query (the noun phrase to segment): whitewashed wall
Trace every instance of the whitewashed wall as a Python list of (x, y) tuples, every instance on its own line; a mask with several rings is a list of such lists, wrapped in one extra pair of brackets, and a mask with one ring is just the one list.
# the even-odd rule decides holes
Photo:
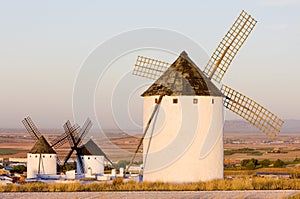
[[(182, 182), (187, 182), (206, 181), (214, 179), (219, 179), (223, 178), (223, 126), (224, 122), (223, 103), (222, 97), (196, 96), (182, 96), (178, 97), (165, 96), (160, 106), (157, 114), (154, 118), (143, 143), (144, 163), (144, 181)], [(145, 127), (154, 108), (155, 104), (155, 99), (159, 96), (153, 96), (149, 97), (144, 97), (144, 127)], [(178, 103), (174, 105), (173, 101), (174, 97), (178, 99)], [(198, 103), (194, 104), (194, 99), (198, 99)], [(147, 144), (151, 141), (149, 149)]]
[[(88, 172), (88, 168), (91, 168), (92, 172), (92, 174), (99, 174), (103, 175), (104, 173), (104, 156), (92, 156), (86, 155), (84, 156), (80, 156), (80, 157), (82, 160), (84, 169), (84, 173), (86, 173)], [(77, 173), (79, 174), (81, 173), (79, 167), (80, 169), (79, 163), (77, 160)]]
[(34, 154), (28, 153), (27, 156), (27, 178), (36, 178), (36, 174), (38, 174), (39, 161), (40, 159), (40, 174), (42, 174), (55, 175), (57, 172), (57, 166), (56, 161), (57, 157), (56, 154), (41, 154), (41, 160), (40, 158), (40, 154)]

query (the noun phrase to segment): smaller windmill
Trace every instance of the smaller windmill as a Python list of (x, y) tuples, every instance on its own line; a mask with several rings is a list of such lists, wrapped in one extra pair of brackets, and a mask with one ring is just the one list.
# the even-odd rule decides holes
[(80, 146), (82, 146), (82, 141), (92, 127), (92, 123), (90, 119), (88, 117), (82, 128), (78, 128), (80, 127), (76, 124), (72, 126), (69, 120), (64, 124), (65, 134), (65, 136), (69, 142), (71, 149), (66, 157), (64, 161), (64, 165), (65, 165), (72, 155), (75, 150), (76, 152), (76, 157), (79, 167), (78, 169), (77, 167), (77, 173), (84, 173), (84, 166), (81, 158), (80, 157)]
[(80, 147), (79, 146), (79, 151), (77, 154), (78, 158), (82, 160), (83, 165), (84, 169), (84, 173), (88, 175), (86, 176), (91, 176), (95, 174), (100, 175), (98, 174), (103, 175), (104, 173), (104, 161), (105, 159), (113, 165), (112, 163), (107, 156), (99, 146), (91, 139), (89, 141)]
[(52, 142), (51, 146), (45, 138), (40, 132), (30, 117), (28, 116), (22, 120), (22, 122), (27, 130), (28, 132), (35, 141), (35, 143), (33, 147), (29, 152), (27, 155), (27, 161), (28, 159), (27, 168), (27, 177), (30, 178), (35, 178), (37, 173), (38, 174), (56, 174), (57, 168), (57, 162), (59, 162), (59, 158), (58, 160), (55, 150), (52, 148), (59, 146), (60, 146), (67, 142), (67, 138), (64, 134), (57, 139)]

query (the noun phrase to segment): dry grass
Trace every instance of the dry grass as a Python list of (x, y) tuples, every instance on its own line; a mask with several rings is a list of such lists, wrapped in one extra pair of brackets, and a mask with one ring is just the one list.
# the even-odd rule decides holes
[(256, 178), (238, 178), (231, 180), (217, 180), (206, 182), (190, 183), (182, 184), (166, 183), (158, 182), (150, 183), (148, 182), (138, 183), (131, 181), (124, 183), (122, 179), (117, 178), (111, 183), (98, 183), (96, 182), (83, 185), (82, 183), (58, 184), (32, 183), (27, 183), (23, 185), (10, 184), (5, 186), (0, 186), (0, 192), (52, 192), (97, 191), (183, 191), (181, 190), (190, 191), (201, 191), (224, 190), (289, 190), (291, 189), (296, 190), (300, 190), (300, 179), (278, 179)]

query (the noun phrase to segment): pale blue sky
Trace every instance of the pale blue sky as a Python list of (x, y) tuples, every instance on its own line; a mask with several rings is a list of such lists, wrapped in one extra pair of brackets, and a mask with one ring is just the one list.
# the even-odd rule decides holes
[[(191, 38), (205, 49), (210, 55), (243, 8), (254, 17), (258, 23), (249, 38), (236, 57), (224, 79), (224, 83), (247, 95), (284, 119), (300, 119), (299, 65), (300, 61), (300, 2), (296, 0), (265, 0), (243, 1), (233, 0), (221, 1), (155, 1), (53, 1), (8, 1), (0, 0), (0, 65), (1, 69), (0, 78), (0, 127), (22, 127), (20, 120), (29, 114), (43, 128), (60, 128), (64, 121), (73, 117), (72, 108), (72, 94), (77, 75), (83, 62), (98, 45), (117, 34), (139, 28), (148, 27), (155, 27), (177, 31)], [(110, 120), (104, 128), (114, 127)], [(129, 60), (124, 67), (131, 67)], [(236, 118), (232, 115), (228, 114), (229, 119)]]

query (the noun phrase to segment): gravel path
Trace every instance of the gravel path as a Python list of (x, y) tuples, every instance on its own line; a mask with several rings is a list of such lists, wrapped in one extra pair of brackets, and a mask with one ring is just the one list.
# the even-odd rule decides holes
[(117, 198), (138, 198), (149, 199), (156, 198), (154, 199), (165, 198), (183, 198), (181, 199), (190, 198), (202, 198), (213, 199), (217, 198), (224, 199), (238, 199), (245, 198), (249, 199), (252, 198), (277, 199), (288, 198), (296, 195), (300, 195), (300, 190), (274, 190), (268, 191), (264, 190), (256, 191), (248, 190), (250, 191), (171, 191), (173, 192), (168, 191), (148, 192), (150, 191), (138, 192), (44, 192), (6, 193), (0, 193), (0, 199), (26, 199), (28, 198), (33, 199), (37, 198), (44, 199), (64, 198), (62, 199), (87, 198), (106, 198), (110, 199)]

